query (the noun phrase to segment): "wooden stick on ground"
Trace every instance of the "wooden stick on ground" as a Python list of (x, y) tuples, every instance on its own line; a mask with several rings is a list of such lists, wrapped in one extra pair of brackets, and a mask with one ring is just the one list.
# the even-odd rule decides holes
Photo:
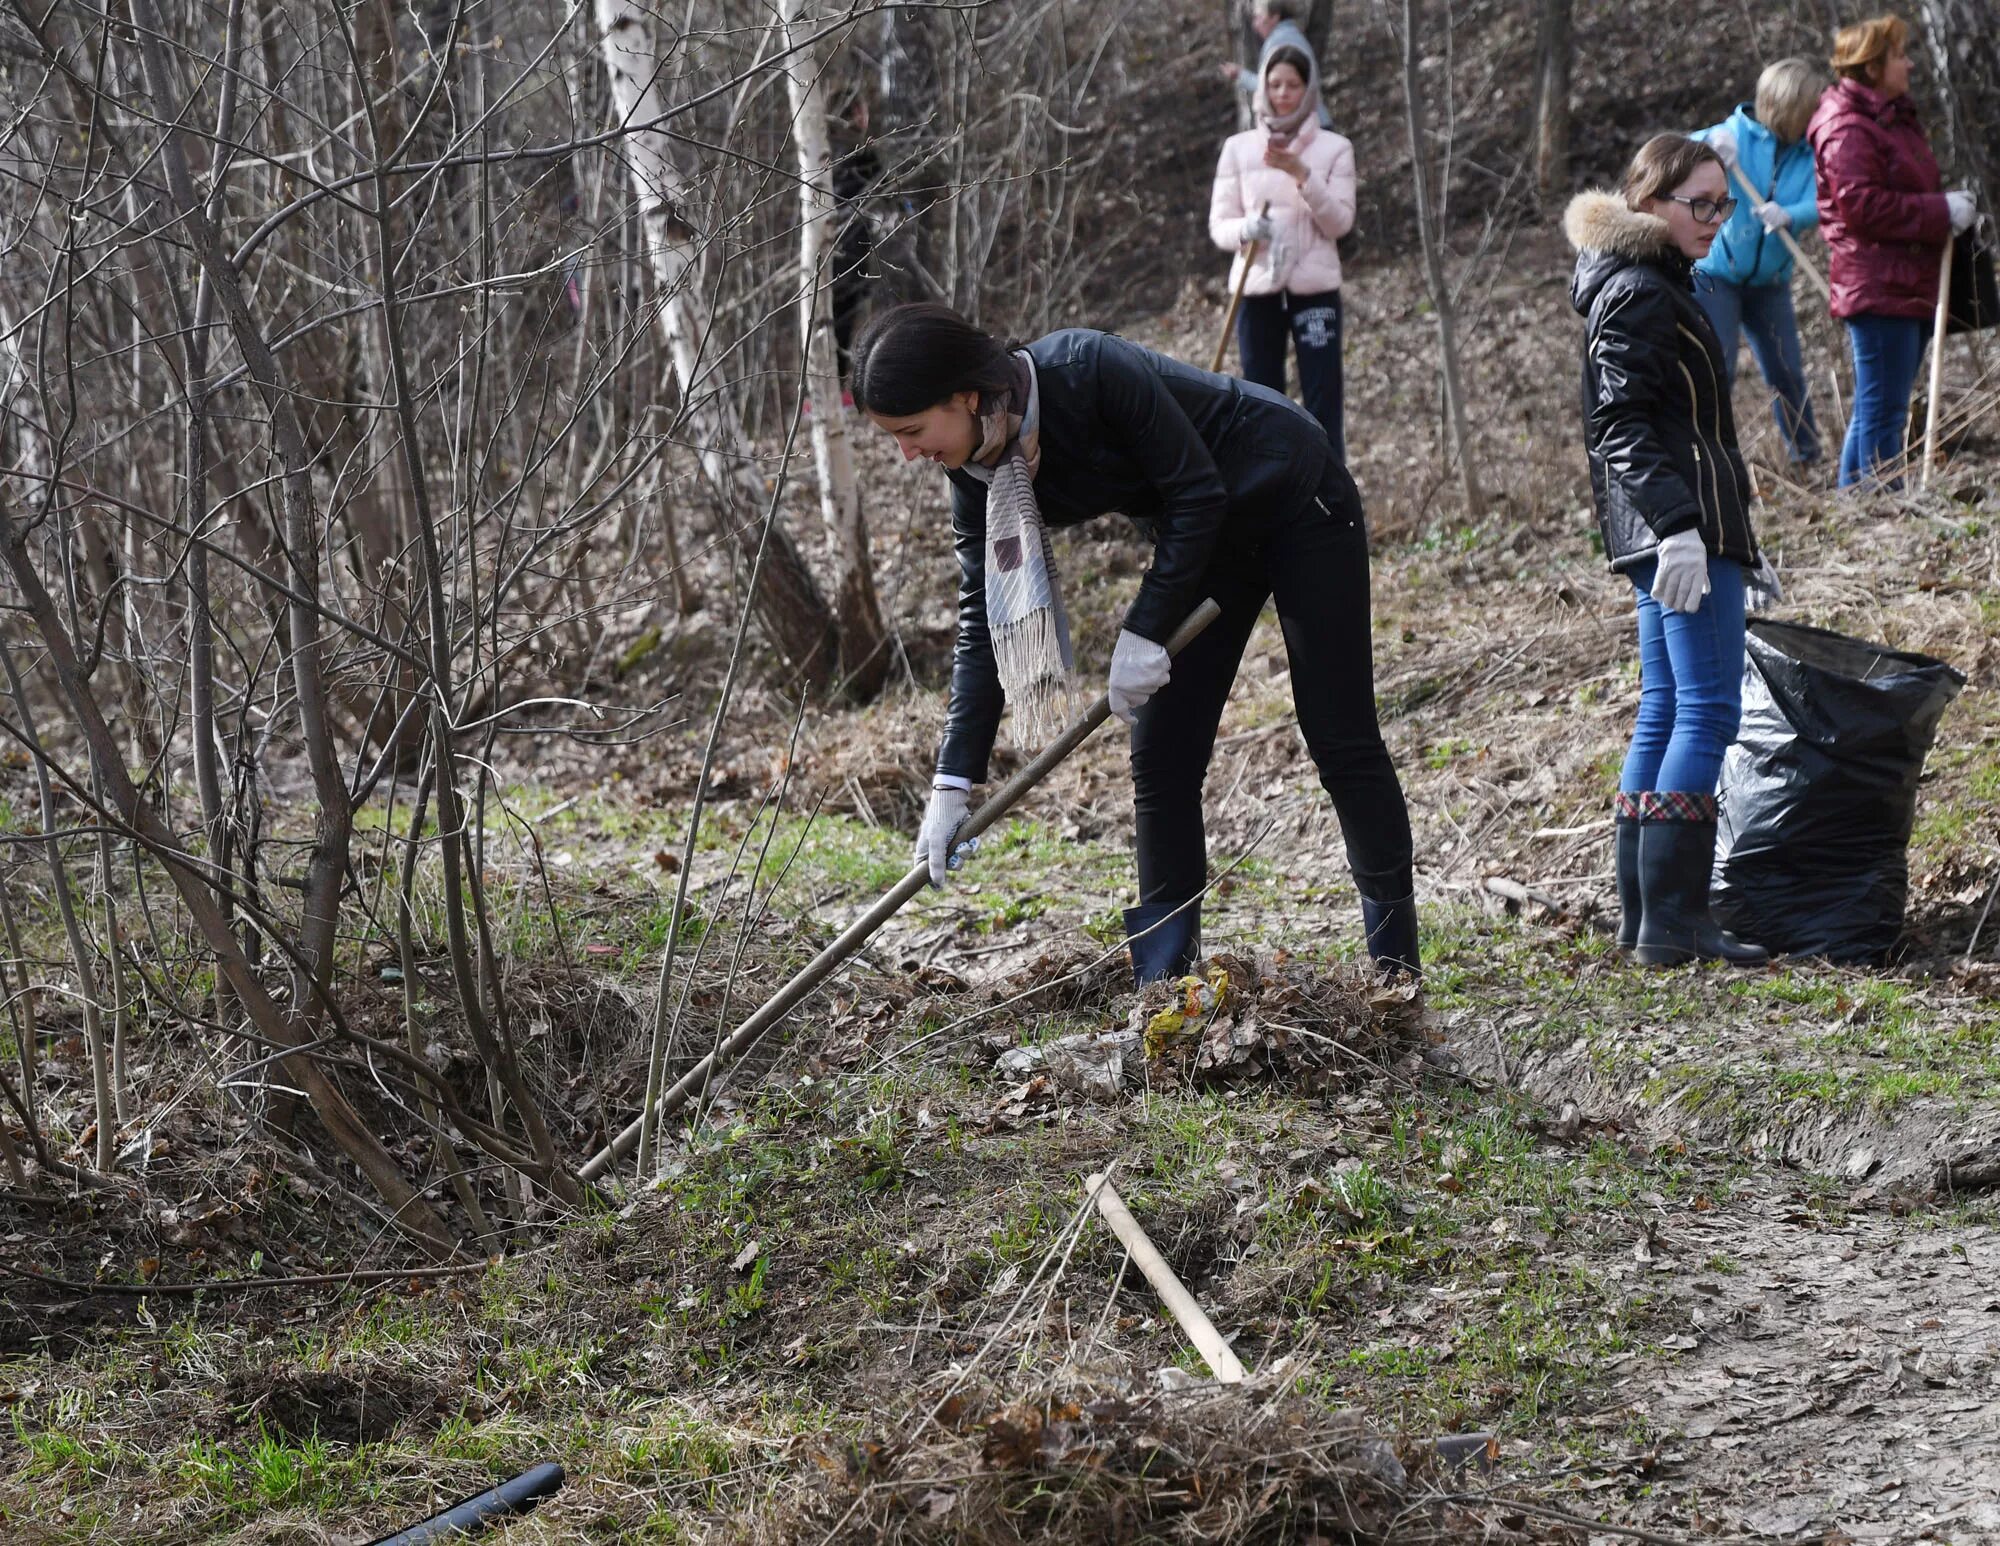
[(1086, 1179), (1086, 1186), (1099, 1212), (1199, 1352), (1220, 1384), (1242, 1383), (1247, 1376), (1242, 1365), (1186, 1287), (1181, 1282), (1140, 1227), (1105, 1175), (1095, 1172)]
[[(1829, 282), (1816, 268), (1787, 228), (1779, 227), (1775, 232), (1796, 263), (1826, 300), (1830, 302), (1831, 294)], [(1753, 206), (1766, 202), (1746, 180), (1738, 166), (1729, 163), (1730, 174), (1744, 194), (1748, 196)]]
[(1948, 235), (1942, 254), (1928, 381), (1928, 397), (1923, 455), (1918, 480), (1919, 491), (1928, 490), (1936, 453), (1936, 442), (1940, 415), (1938, 402), (1942, 381), (1942, 353), (1948, 329), (1951, 273), (1955, 238)]
[[(1232, 294), (1210, 369), (1215, 372), (1221, 372), (1226, 359), (1229, 341), (1256, 255), (1260, 243), (1251, 242), (1243, 249), (1243, 265)], [(1268, 216), (1271, 204), (1266, 200), (1260, 210), (1260, 216)]]

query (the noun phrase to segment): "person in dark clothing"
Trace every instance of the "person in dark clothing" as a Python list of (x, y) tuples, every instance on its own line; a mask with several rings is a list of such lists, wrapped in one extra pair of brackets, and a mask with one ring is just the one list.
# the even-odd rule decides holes
[(1744, 653), (1746, 570), (1775, 599), (1777, 579), (1760, 555), (1750, 518), (1750, 484), (1737, 441), (1722, 345), (1693, 292), (1693, 269), (1734, 207), (1723, 164), (1713, 147), (1670, 133), (1646, 142), (1626, 174), (1622, 193), (1582, 193), (1567, 207), (1566, 230), (1578, 254), (1571, 302), (1588, 319), (1582, 370), (1582, 410), (1590, 475), (1605, 556), (1635, 587), (1641, 655), (1641, 702), (1614, 809), (1621, 945), (1647, 965), (1673, 965), (1700, 958), (1752, 965), (1767, 953), (1722, 931), (1709, 914), (1709, 881), (1716, 835), (1716, 789), (1724, 753), (1737, 732)]
[(882, 176), (882, 164), (870, 136), (870, 111), (866, 93), (858, 89), (835, 117), (833, 139), (835, 158), (830, 175), (838, 229), (834, 243), (831, 288), (831, 308), (839, 374), (843, 384), (851, 381), (851, 342), (872, 287), (873, 231), (864, 202), (875, 190)]
[[(1140, 904), (1125, 914), (1139, 980), (1179, 974), (1198, 954), (1199, 899), (1207, 878), (1201, 794), (1218, 724), (1244, 649), (1265, 601), (1274, 597), (1289, 656), (1298, 722), (1338, 816), (1362, 906), (1367, 950), (1384, 972), (1419, 971), (1410, 827), (1400, 784), (1377, 725), (1373, 693), (1366, 529), (1356, 489), (1316, 421), (1277, 392), (1187, 366), (1107, 333), (1071, 328), (1011, 349), (938, 304), (899, 306), (873, 319), (856, 344), (856, 402), (905, 454), (938, 463), (949, 481), (960, 578), (960, 612), (947, 724), (917, 851), (942, 885), (973, 785), (984, 780), (1004, 704), (1033, 726), (1069, 665), (1067, 623), (1046, 530), (1120, 510), (1151, 534), (1155, 553), (1111, 656), (1111, 708), (1131, 725)], [(1222, 615), (1170, 663), (1162, 642), (1208, 596)]]

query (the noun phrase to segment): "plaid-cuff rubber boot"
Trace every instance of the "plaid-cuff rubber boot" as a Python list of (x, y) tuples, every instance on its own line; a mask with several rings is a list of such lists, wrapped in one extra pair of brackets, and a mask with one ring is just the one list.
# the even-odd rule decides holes
[(1768, 962), (1769, 954), (1763, 947), (1740, 941), (1716, 924), (1709, 912), (1710, 877), (1717, 834), (1716, 807), (1713, 795), (1668, 791), (1640, 793), (1639, 852), (1638, 869), (1643, 908), (1633, 958), (1646, 966), (1673, 966), (1696, 960), (1721, 960), (1731, 965), (1750, 966)]

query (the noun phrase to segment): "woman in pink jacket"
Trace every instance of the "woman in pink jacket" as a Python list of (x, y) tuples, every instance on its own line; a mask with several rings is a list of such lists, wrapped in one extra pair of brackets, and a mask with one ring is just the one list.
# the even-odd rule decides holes
[(1351, 141), (1318, 125), (1320, 86), (1316, 62), (1279, 34), (1266, 46), (1258, 68), (1257, 127), (1231, 137), (1222, 149), (1212, 194), (1209, 227), (1216, 246), (1238, 254), (1230, 276), (1232, 292), (1247, 260), (1251, 264), (1237, 326), (1244, 378), (1283, 393), (1287, 335), (1295, 344), (1302, 401), (1326, 431), (1337, 456), (1345, 462), (1342, 400), (1340, 263), (1335, 240), (1351, 231), (1357, 190)]

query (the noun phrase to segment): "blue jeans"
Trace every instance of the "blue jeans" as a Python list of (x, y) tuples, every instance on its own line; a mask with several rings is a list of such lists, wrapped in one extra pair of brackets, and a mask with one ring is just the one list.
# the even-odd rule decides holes
[[(1926, 327), (1923, 320), (1870, 315), (1846, 318), (1855, 374), (1854, 406), (1843, 447), (1838, 481), (1841, 488), (1877, 481), (1876, 468), (1901, 458), (1911, 395), (1926, 346)], [(1893, 477), (1886, 486), (1900, 489), (1901, 477)]]
[(1710, 591), (1694, 614), (1668, 611), (1649, 595), (1657, 561), (1650, 559), (1627, 572), (1636, 590), (1642, 678), (1637, 722), (1620, 779), (1621, 792), (1674, 791), (1713, 795), (1724, 756), (1738, 731), (1745, 646), (1745, 578), (1742, 566), (1732, 559), (1710, 557), (1708, 568)]
[(1324, 428), (1338, 460), (1345, 466), (1342, 359), (1343, 307), (1339, 290), (1309, 295), (1284, 293), (1245, 297), (1238, 312), (1237, 331), (1244, 379), (1282, 393), (1286, 390), (1287, 338), (1295, 343), (1302, 405)]
[(1773, 414), (1793, 463), (1808, 463), (1818, 460), (1820, 447), (1803, 367), (1796, 320), (1789, 285), (1741, 286), (1710, 278), (1697, 286), (1696, 299), (1707, 315), (1721, 343), (1726, 375), (1733, 387), (1740, 335), (1747, 335), (1750, 349), (1763, 377), (1774, 391)]

